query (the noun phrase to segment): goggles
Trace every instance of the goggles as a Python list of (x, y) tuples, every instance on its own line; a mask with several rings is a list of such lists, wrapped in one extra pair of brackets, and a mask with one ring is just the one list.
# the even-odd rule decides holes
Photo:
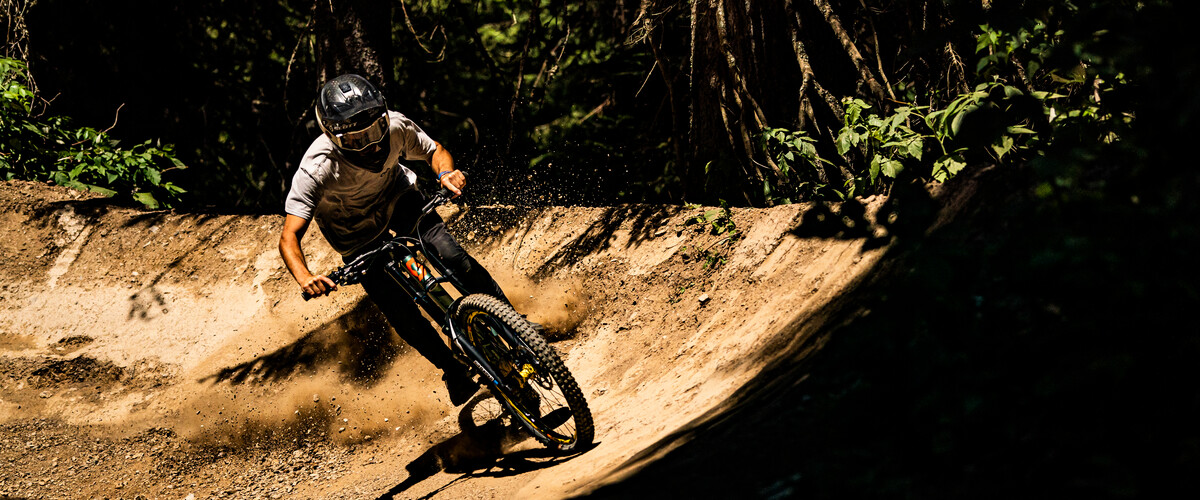
[(334, 143), (341, 149), (355, 151), (360, 151), (384, 139), (388, 132), (390, 126), (386, 113), (366, 127), (362, 129), (340, 133), (331, 133), (330, 135)]

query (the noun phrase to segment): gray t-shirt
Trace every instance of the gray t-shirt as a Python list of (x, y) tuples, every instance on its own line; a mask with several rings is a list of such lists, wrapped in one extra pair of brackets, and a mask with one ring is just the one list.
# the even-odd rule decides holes
[(390, 221), (397, 201), (403, 193), (413, 188), (416, 181), (416, 174), (399, 163), (400, 159), (430, 161), (438, 145), (418, 125), (400, 113), (389, 110), (389, 128), (390, 153), (382, 170), (376, 173), (354, 166), (341, 156), (330, 139), (324, 133), (315, 139), (302, 158), (285, 203), (285, 212), (311, 221), (315, 220), (332, 248), (343, 255), (352, 254), (382, 234)]

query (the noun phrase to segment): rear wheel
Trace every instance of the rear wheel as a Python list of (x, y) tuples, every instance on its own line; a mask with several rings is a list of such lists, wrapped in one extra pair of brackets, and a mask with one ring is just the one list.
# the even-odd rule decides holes
[(463, 327), (463, 336), (480, 354), (499, 376), (500, 384), (490, 386), (501, 404), (544, 446), (563, 451), (577, 450), (590, 444), (594, 437), (594, 427), (590, 411), (579, 387), (555, 350), (535, 331), (534, 327), (507, 304), (490, 295), (475, 294), (463, 298), (456, 312), (456, 318)]

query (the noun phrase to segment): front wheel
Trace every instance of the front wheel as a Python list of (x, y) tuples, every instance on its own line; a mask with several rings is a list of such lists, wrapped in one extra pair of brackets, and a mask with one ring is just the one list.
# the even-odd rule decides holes
[(533, 326), (506, 303), (490, 295), (473, 293), (461, 301), (455, 315), (463, 330), (463, 339), (471, 344), (498, 376), (498, 383), (491, 386), (497, 398), (522, 425), (544, 446), (566, 452), (580, 449), (590, 444), (594, 437), (594, 427), (591, 414), (581, 390), (555, 350), (535, 330)]

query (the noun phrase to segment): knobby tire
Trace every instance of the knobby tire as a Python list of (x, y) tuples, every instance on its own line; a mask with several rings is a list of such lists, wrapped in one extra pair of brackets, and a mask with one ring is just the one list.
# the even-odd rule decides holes
[[(496, 394), (496, 398), (533, 437), (549, 448), (565, 452), (579, 450), (591, 444), (594, 437), (594, 424), (586, 401), (574, 378), (564, 365), (555, 349), (548, 344), (532, 325), (506, 303), (490, 295), (474, 294), (463, 298), (456, 312), (456, 317), (464, 329), (463, 337), (488, 358), (488, 362), (508, 381), (515, 381), (513, 362), (520, 363), (531, 358), (535, 361), (527, 364), (535, 370), (533, 379), (524, 380), (530, 388), (517, 394)], [(556, 413), (554, 420), (561, 419), (563, 410), (556, 405), (569, 410), (570, 418), (557, 426), (542, 419)], [(559, 430), (572, 421), (573, 435), (565, 434)], [(534, 400), (540, 408), (529, 409)], [(563, 401), (548, 401), (549, 396), (559, 399)], [(542, 407), (552, 408), (544, 413), (540, 411)], [(552, 387), (545, 387), (547, 376)], [(516, 337), (506, 339), (506, 333)], [(505, 361), (511, 363), (506, 371)], [(498, 337), (503, 344), (494, 342)], [(551, 392), (556, 387), (560, 392)]]

